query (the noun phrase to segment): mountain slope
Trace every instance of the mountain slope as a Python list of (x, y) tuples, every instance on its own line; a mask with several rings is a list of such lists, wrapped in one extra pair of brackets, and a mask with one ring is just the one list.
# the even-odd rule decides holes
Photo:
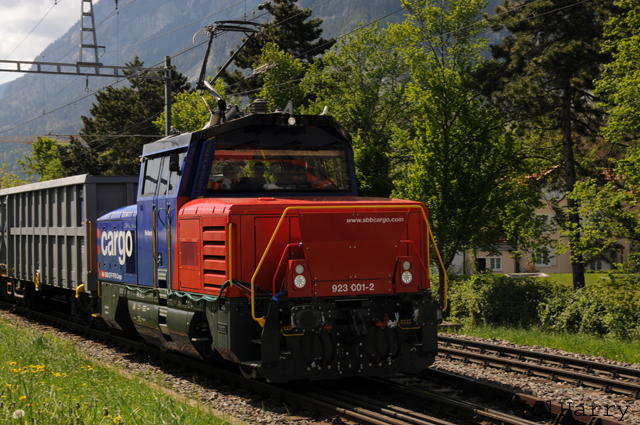
[[(193, 81), (199, 74), (207, 39), (200, 33), (192, 44), (192, 36), (205, 26), (221, 20), (254, 19), (265, 21), (268, 17), (261, 11), (253, 12), (263, 0), (242, 0), (231, 3), (223, 0), (133, 0), (126, 3), (122, 2), (116, 11), (114, 1), (102, 0), (94, 3), (94, 11), (98, 44), (106, 48), (101, 49), (99, 61), (106, 65), (123, 65), (138, 56), (149, 66), (162, 66), (165, 56), (171, 56), (173, 64)], [(81, 115), (88, 115), (96, 91), (115, 82), (113, 78), (105, 78), (29, 74), (0, 87), (0, 136), (20, 135), (77, 134), (81, 127)], [(405, 18), (399, 0), (301, 0), (297, 3), (303, 8), (313, 7), (313, 17), (323, 19), (324, 38), (336, 37), (356, 27), (361, 22), (367, 23), (386, 16), (380, 23), (397, 22)], [(46, 48), (38, 57), (39, 61), (66, 63), (74, 63), (78, 61), (79, 20), (71, 24), (68, 32)], [(207, 75), (214, 75), (217, 67), (227, 60), (229, 52), (240, 43), (243, 35), (238, 33), (228, 33), (214, 40)], [(29, 152), (31, 147), (0, 144), (0, 163), (6, 162), (11, 169), (16, 169), (14, 155), (19, 151)], [(93, 60), (86, 49), (83, 53), (83, 61)], [(493, 4), (488, 9), (493, 10)]]

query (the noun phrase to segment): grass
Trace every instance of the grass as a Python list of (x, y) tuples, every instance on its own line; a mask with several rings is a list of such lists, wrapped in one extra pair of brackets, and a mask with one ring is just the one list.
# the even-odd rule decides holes
[(520, 345), (538, 345), (544, 347), (553, 348), (571, 352), (600, 356), (612, 360), (630, 363), (640, 363), (640, 340), (617, 340), (589, 335), (560, 332), (546, 331), (536, 328), (522, 329), (498, 326), (484, 325), (474, 325), (473, 331), (469, 325), (464, 327), (456, 333), (478, 336), (477, 337), (503, 339)]
[[(556, 274), (549, 274), (549, 278), (543, 278), (556, 283), (562, 286), (573, 287), (573, 277), (571, 273), (558, 273)], [(610, 279), (606, 273), (585, 273), (585, 283), (587, 286), (601, 284), (604, 279)]]
[(102, 365), (75, 349), (71, 343), (59, 340), (53, 335), (14, 327), (4, 320), (0, 320), (0, 419), (0, 423), (24, 423), (77, 425), (82, 424), (101, 425), (112, 424), (218, 424), (225, 423), (196, 402), (188, 403), (170, 392), (160, 390), (139, 376), (128, 377), (115, 367)]

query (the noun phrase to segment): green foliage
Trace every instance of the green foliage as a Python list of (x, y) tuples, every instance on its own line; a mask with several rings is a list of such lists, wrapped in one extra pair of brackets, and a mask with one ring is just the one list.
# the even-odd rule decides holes
[[(214, 98), (208, 91), (204, 91), (202, 97), (198, 90), (191, 93), (187, 91), (183, 91), (176, 94), (172, 106), (172, 127), (181, 132), (192, 132), (201, 130), (210, 118), (210, 111), (216, 111), (218, 107)], [(214, 88), (228, 104), (241, 103), (241, 99), (236, 97), (228, 97), (226, 85), (219, 79), (214, 83)], [(153, 123), (160, 132), (164, 132), (166, 119), (164, 111)]]
[[(82, 117), (83, 125), (81, 133), (86, 144), (73, 140), (67, 146), (58, 146), (60, 160), (67, 175), (85, 174), (102, 175), (134, 175), (139, 173), (140, 164), (139, 159), (143, 145), (153, 141), (153, 137), (141, 137), (136, 135), (160, 137), (162, 133), (153, 125), (152, 120), (164, 111), (164, 82), (145, 78), (129, 78), (130, 87), (115, 88), (110, 86), (96, 94), (96, 102), (90, 110), (93, 117)], [(174, 93), (188, 88), (187, 78), (174, 68), (172, 70), (172, 89)], [(142, 68), (144, 64), (136, 57), (134, 61), (125, 65), (129, 67)], [(132, 71), (125, 71), (126, 75), (131, 75)]]
[[(577, 8), (571, 0), (515, 1), (505, 0), (504, 6), (496, 9), (496, 19), (492, 21), (494, 30), (508, 30), (510, 35), (491, 47), (495, 60), (477, 71), (477, 81), (484, 87), (484, 91), (512, 121), (517, 130), (534, 142), (531, 151), (551, 168), (560, 165), (564, 170), (561, 181), (566, 191), (572, 191), (579, 176), (576, 169), (589, 170), (588, 156), (578, 156), (581, 145), (597, 143), (598, 130), (603, 121), (603, 110), (597, 106), (593, 81), (599, 77), (604, 63), (609, 60), (609, 55), (600, 51), (603, 23), (608, 13), (605, 2), (589, 2)], [(584, 260), (577, 249), (580, 244), (580, 233), (572, 232), (569, 239), (576, 288), (584, 286)], [(581, 217), (574, 208), (574, 201), (569, 198), (567, 220), (558, 222), (566, 230), (580, 228)], [(562, 143), (542, 143), (538, 140), (550, 141), (557, 137)]]
[(312, 113), (321, 113), (326, 105), (330, 115), (334, 116), (352, 135), (357, 176), (360, 195), (388, 197), (393, 189), (391, 174), (394, 153), (389, 144), (394, 132), (411, 128), (412, 122), (413, 104), (405, 94), (411, 78), (407, 61), (407, 38), (401, 31), (392, 27), (378, 31), (378, 25), (369, 27), (362, 26), (351, 35), (347, 35), (322, 58), (314, 63), (307, 73), (302, 84), (306, 92), (316, 97), (308, 109)]
[(491, 249), (505, 233), (504, 223), (511, 217), (530, 217), (539, 200), (539, 191), (524, 178), (531, 172), (523, 156), (521, 143), (507, 131), (504, 119), (493, 106), (487, 103), (471, 77), (482, 62), (481, 54), (487, 43), (478, 37), (484, 26), (480, 14), (485, 4), (482, 0), (466, 1), (459, 0), (435, 1), (422, 0), (404, 3), (412, 18), (397, 29), (413, 43), (408, 58), (413, 81), (409, 86), (407, 99), (415, 105), (418, 114), (414, 117), (415, 137), (407, 132), (395, 134), (392, 146), (398, 149), (408, 148), (409, 154), (403, 167), (403, 177), (393, 182), (395, 186), (394, 196), (421, 201), (429, 208), (432, 229), (447, 268), (457, 252), (474, 250), (480, 246)]
[(249, 70), (257, 67), (265, 44), (272, 41), (277, 45), (279, 50), (302, 62), (305, 68), (313, 62), (314, 58), (320, 56), (334, 44), (334, 39), (326, 40), (320, 37), (323, 31), (321, 27), (322, 19), (310, 19), (312, 8), (300, 9), (297, 4), (297, 0), (273, 0), (263, 8), (273, 16), (273, 21), (265, 25), (264, 32), (262, 36), (252, 38), (238, 54), (233, 63), (238, 69), (233, 72), (224, 71), (221, 76), (224, 82), (236, 92), (253, 100), (265, 83), (264, 75), (258, 75), (248, 79), (241, 70)]
[(4, 189), (21, 185), (31, 183), (31, 179), (25, 180), (21, 179), (18, 175), (9, 171), (6, 163), (3, 163), (0, 172), (0, 188)]
[(618, 0), (613, 3), (621, 9), (621, 14), (612, 16), (606, 23), (604, 34), (606, 38), (603, 44), (603, 51), (611, 53), (614, 61), (605, 64), (602, 78), (596, 82), (596, 92), (604, 98), (609, 114), (609, 119), (604, 129), (603, 134), (608, 141), (613, 143), (630, 140), (636, 140), (640, 134), (640, 108), (638, 108), (638, 99), (640, 99), (640, 0)]
[(200, 403), (167, 393), (147, 382), (141, 374), (133, 377), (113, 367), (100, 364), (98, 360), (86, 357), (84, 353), (75, 349), (72, 343), (58, 340), (54, 336), (12, 326), (2, 319), (0, 325), (0, 337), (3, 342), (0, 347), (0, 423), (33, 424), (94, 424), (99, 425), (116, 424), (218, 424), (223, 422), (205, 410)]
[[(637, 208), (640, 203), (638, 196), (640, 192), (640, 147), (632, 147), (628, 151), (626, 156), (620, 160), (614, 160), (614, 168), (604, 186), (595, 179), (590, 179), (576, 185), (573, 191), (569, 196), (579, 204), (578, 211), (585, 219), (580, 228), (572, 229), (572, 232), (580, 232), (582, 236), (580, 245), (575, 246), (586, 259), (607, 258), (608, 253), (616, 249), (620, 239), (627, 239), (634, 245), (640, 244), (640, 223)], [(632, 272), (640, 268), (640, 257), (632, 255)]]
[(296, 59), (292, 54), (280, 49), (275, 43), (268, 43), (264, 48), (260, 57), (257, 63), (258, 67), (262, 66), (271, 68), (264, 73), (264, 84), (257, 96), (267, 100), (269, 110), (272, 111), (279, 108), (284, 109), (287, 105), (289, 100), (293, 100), (293, 105), (299, 105), (305, 100), (305, 94), (300, 85), (300, 81), (305, 73), (305, 68), (303, 63), (300, 59)]
[(60, 178), (65, 176), (65, 172), (59, 158), (58, 145), (56, 141), (47, 137), (42, 137), (38, 136), (36, 141), (32, 146), (32, 155), (25, 155), (23, 159), (18, 161), (24, 173), (28, 175), (30, 179), (38, 178), (38, 182)]
[(450, 284), (449, 302), (451, 306), (450, 317), (454, 320), (467, 324), (471, 323), (471, 312), (473, 307), (475, 323), (497, 326), (538, 327), (544, 330), (578, 333), (626, 339), (640, 337), (640, 284), (637, 276), (610, 274), (611, 280), (598, 280), (602, 282), (576, 290), (566, 286), (554, 284), (553, 280), (534, 278), (509, 278), (486, 272), (469, 277), (454, 279)]
[(575, 291), (565, 289), (558, 292), (544, 303), (540, 305), (540, 323), (543, 328), (553, 330), (584, 333), (619, 338), (636, 338), (640, 336), (640, 293), (637, 288), (622, 288), (616, 285), (605, 285), (601, 286), (588, 286)]
[(455, 320), (469, 324), (473, 308), (475, 322), (496, 325), (513, 325), (527, 327), (538, 323), (538, 305), (548, 299), (554, 291), (554, 285), (546, 281), (534, 278), (511, 278), (495, 275), (489, 272), (483, 272), (464, 279), (456, 279), (450, 283), (450, 293), (449, 302), (451, 306), (450, 317)]

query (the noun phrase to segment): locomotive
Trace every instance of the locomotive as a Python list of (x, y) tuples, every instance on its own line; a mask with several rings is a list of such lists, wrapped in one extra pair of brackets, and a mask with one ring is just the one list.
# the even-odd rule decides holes
[(28, 305), (38, 299), (67, 302), (71, 312), (91, 325), (97, 322), (142, 339), (155, 346), (212, 361), (235, 362), (245, 375), (280, 382), (301, 379), (329, 379), (356, 375), (367, 376), (420, 371), (431, 365), (437, 354), (437, 324), (442, 320), (441, 310), (430, 291), (430, 232), (425, 205), (407, 200), (358, 197), (350, 135), (329, 115), (296, 115), (291, 109), (268, 113), (265, 102), (257, 99), (246, 114), (228, 107), (225, 118), (200, 131), (172, 135), (144, 146), (138, 178), (84, 175), (0, 190), (0, 297)]

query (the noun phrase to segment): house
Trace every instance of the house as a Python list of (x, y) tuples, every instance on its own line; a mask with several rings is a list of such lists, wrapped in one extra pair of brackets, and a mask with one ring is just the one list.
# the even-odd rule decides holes
[[(482, 270), (487, 269), (497, 273), (540, 272), (548, 274), (555, 273), (572, 273), (569, 251), (557, 254), (551, 247), (541, 247), (538, 252), (538, 260), (534, 262), (533, 255), (523, 255), (519, 260), (513, 259), (511, 253), (514, 249), (506, 243), (502, 243), (497, 245), (498, 255), (483, 251), (476, 251), (477, 269)], [(551, 207), (552, 201), (560, 200), (560, 206), (566, 206), (566, 199), (562, 190), (544, 190), (543, 195), (544, 207), (536, 210), (535, 214), (543, 216), (549, 230), (548, 234), (552, 240), (565, 240), (568, 245), (567, 237), (554, 230), (554, 213)], [(620, 239), (615, 250), (602, 258), (590, 262), (584, 265), (586, 270), (604, 271), (612, 269), (614, 263), (623, 263), (627, 261), (629, 254), (633, 248), (628, 241)], [(463, 274), (473, 274), (476, 270), (472, 253), (465, 252), (456, 256), (452, 265), (455, 272)], [(516, 268), (516, 262), (520, 264)]]

